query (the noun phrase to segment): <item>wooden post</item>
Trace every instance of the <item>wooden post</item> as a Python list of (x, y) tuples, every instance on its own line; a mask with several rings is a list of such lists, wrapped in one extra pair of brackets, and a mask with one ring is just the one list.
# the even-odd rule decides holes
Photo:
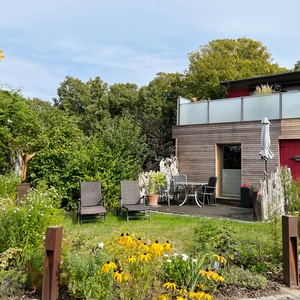
[(299, 286), (299, 272), (298, 249), (298, 221), (297, 217), (293, 216), (282, 215), (282, 232), (283, 254), (283, 270), (284, 282), (290, 287)]
[(56, 226), (52, 226), (47, 228), (46, 235), (44, 266), (43, 286), (42, 291), (42, 300), (58, 300), (59, 295), (60, 271), (61, 254), (62, 238), (62, 227)]

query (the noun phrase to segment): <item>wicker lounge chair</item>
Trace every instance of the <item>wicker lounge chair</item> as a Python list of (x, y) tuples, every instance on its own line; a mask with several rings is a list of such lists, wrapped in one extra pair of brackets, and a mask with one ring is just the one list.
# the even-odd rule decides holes
[(145, 205), (145, 196), (140, 196), (140, 189), (138, 181), (121, 181), (120, 184), (121, 189), (120, 208), (119, 207), (121, 215), (123, 215), (123, 212), (126, 212), (126, 217), (127, 221), (134, 218), (140, 218), (145, 217), (151, 219), (151, 208)]
[(101, 183), (98, 181), (94, 182), (80, 182), (80, 189), (81, 197), (79, 200), (78, 209), (78, 213), (77, 215), (80, 223), (91, 221), (106, 220), (106, 211), (104, 198), (102, 198)]

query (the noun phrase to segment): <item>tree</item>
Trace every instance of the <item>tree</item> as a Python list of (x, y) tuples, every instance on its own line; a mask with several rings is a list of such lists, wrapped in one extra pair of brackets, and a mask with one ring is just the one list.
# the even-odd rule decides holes
[(172, 138), (172, 126), (176, 124), (176, 118), (177, 100), (179, 96), (185, 94), (184, 76), (178, 73), (158, 73), (156, 78), (155, 78), (149, 83), (148, 87), (141, 88), (139, 92), (139, 105), (140, 109), (137, 117), (140, 121), (142, 128), (142, 132), (146, 135), (149, 152), (147, 159), (144, 163), (144, 168), (147, 170), (158, 170), (161, 159), (174, 155), (175, 149), (175, 144)]
[(115, 84), (110, 86), (109, 88), (108, 95), (109, 107), (109, 111), (112, 117), (116, 116), (120, 116), (124, 115), (125, 112), (129, 112), (131, 114), (135, 114), (138, 108), (137, 109), (138, 95), (138, 86), (135, 84), (125, 83), (127, 84)]
[(16, 160), (17, 153), (19, 152), (22, 158), (22, 180), (26, 181), (26, 169), (28, 161), (35, 155), (37, 144), (37, 139), (40, 130), (41, 124), (36, 112), (31, 109), (32, 101), (25, 99), (16, 92), (12, 91), (0, 91), (0, 138), (1, 142), (0, 147), (0, 154), (1, 168), (0, 172), (7, 172), (11, 171)]
[(186, 73), (186, 81), (188, 92), (185, 96), (190, 98), (191, 97), (210, 99), (224, 98), (223, 87), (220, 86), (220, 81), (227, 80), (234, 80), (258, 76), (287, 72), (288, 70), (279, 66), (277, 63), (272, 63), (273, 59), (265, 46), (260, 42), (245, 38), (240, 38), (236, 40), (230, 39), (220, 39), (214, 40), (205, 45), (200, 47), (199, 50), (189, 53), (189, 58), (190, 62), (189, 67)]
[(292, 70), (296, 71), (300, 71), (300, 61), (297, 61), (295, 65), (294, 64), (294, 69)]
[(85, 83), (78, 79), (67, 76), (65, 80), (58, 89), (58, 98), (53, 98), (54, 106), (64, 111), (71, 116), (76, 116), (80, 118), (79, 127), (84, 131), (85, 135), (91, 135), (99, 129), (99, 122), (109, 114), (108, 107), (109, 109), (108, 101), (106, 93), (108, 88), (107, 84), (102, 81), (99, 76)]

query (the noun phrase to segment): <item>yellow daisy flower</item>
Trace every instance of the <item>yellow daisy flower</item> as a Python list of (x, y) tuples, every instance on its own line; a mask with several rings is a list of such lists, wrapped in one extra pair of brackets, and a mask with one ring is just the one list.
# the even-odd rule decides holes
[(144, 252), (144, 253), (139, 256), (139, 260), (142, 261), (149, 262), (149, 261), (151, 258), (151, 254), (149, 253)]
[(164, 249), (167, 251), (172, 251), (172, 245), (168, 242), (170, 241), (166, 241), (163, 245)]
[(102, 272), (107, 273), (111, 270), (113, 270), (117, 268), (116, 264), (113, 262), (108, 261), (102, 266), (101, 271), (104, 271)]
[(226, 259), (222, 256), (221, 256), (214, 254), (213, 257), (216, 258), (219, 263), (227, 264), (226, 263)]
[(149, 251), (149, 247), (146, 243), (142, 243), (139, 245), (139, 249), (145, 252), (148, 252)]
[(136, 261), (136, 257), (134, 256), (128, 256), (127, 261), (130, 262), (135, 262)]
[(154, 254), (158, 256), (162, 255), (164, 251), (164, 249), (163, 245), (158, 242), (158, 240), (155, 241), (155, 242), (151, 244), (150, 249), (150, 251)]
[(121, 270), (119, 270), (113, 273), (113, 279), (117, 282), (121, 283), (125, 281), (128, 281), (130, 277), (129, 274), (126, 273)]
[(177, 284), (173, 282), (166, 282), (163, 286), (164, 288), (176, 291), (177, 289)]

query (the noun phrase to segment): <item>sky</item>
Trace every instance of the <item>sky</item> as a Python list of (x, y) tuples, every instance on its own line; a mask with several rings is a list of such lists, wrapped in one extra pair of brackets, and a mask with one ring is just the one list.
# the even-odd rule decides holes
[(98, 76), (109, 85), (117, 83), (135, 83), (140, 87), (147, 84), (155, 78), (158, 72), (173, 73), (183, 73), (188, 69), (189, 63), (188, 54), (216, 39), (236, 39), (244, 37), (259, 41), (266, 47), (274, 62), (291, 70), (300, 58), (300, 39), (299, 22), (300, 0), (158, 0), (29, 0), (11, 0), (0, 3), (0, 48), (5, 56), (0, 62), (0, 89), (20, 89), (23, 96), (27, 98), (37, 98), (50, 102), (57, 97), (57, 90), (68, 75), (85, 82)]

